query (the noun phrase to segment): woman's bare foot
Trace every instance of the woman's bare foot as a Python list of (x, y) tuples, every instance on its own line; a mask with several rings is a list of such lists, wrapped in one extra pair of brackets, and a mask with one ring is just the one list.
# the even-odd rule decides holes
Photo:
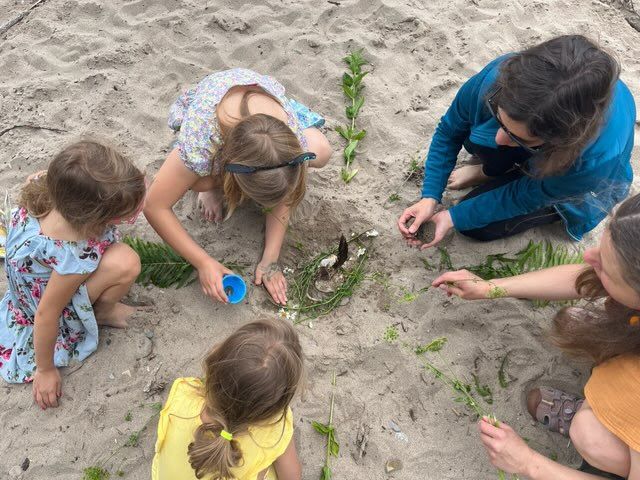
[(126, 328), (128, 324), (127, 320), (135, 313), (136, 309), (132, 307), (119, 302), (114, 304), (112, 303), (106, 304), (98, 302), (94, 305), (94, 312), (98, 325), (119, 328)]
[(205, 191), (198, 193), (198, 204), (201, 208), (205, 219), (211, 222), (219, 222), (223, 220), (223, 204), (224, 194), (221, 188), (217, 188)]
[(484, 174), (482, 170), (482, 165), (467, 165), (454, 170), (451, 174), (448, 181), (448, 188), (454, 190), (460, 190), (469, 187), (478, 185), (487, 181), (490, 178)]

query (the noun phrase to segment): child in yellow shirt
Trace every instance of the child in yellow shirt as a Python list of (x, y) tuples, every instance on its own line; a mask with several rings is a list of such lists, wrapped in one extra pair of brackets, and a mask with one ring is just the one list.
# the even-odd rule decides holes
[(289, 406), (303, 375), (303, 357), (297, 334), (291, 325), (281, 320), (261, 320), (244, 325), (212, 350), (204, 361), (205, 379), (180, 378), (175, 381), (160, 416), (152, 473), (152, 480), (188, 480), (202, 478), (209, 480), (227, 479), (248, 480), (301, 480), (301, 468), (294, 444), (292, 414)]

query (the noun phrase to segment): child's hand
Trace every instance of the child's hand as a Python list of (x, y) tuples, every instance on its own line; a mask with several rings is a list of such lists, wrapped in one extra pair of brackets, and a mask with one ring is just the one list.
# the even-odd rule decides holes
[(447, 272), (438, 277), (432, 282), (432, 286), (440, 288), (450, 296), (455, 295), (467, 300), (486, 299), (490, 297), (489, 293), (494, 286), (490, 282), (486, 281), (466, 270), (457, 270), (459, 271)]
[(255, 285), (264, 285), (274, 301), (278, 304), (283, 305), (287, 305), (287, 282), (277, 262), (268, 262), (263, 260), (257, 265), (255, 275)]
[(198, 266), (198, 271), (199, 279), (203, 292), (212, 299), (225, 303), (229, 303), (223, 287), (222, 282), (224, 274), (232, 274), (233, 272), (217, 261), (209, 257), (203, 264)]
[(62, 383), (60, 374), (57, 368), (54, 368), (50, 370), (45, 370), (37, 369), (33, 379), (33, 384), (32, 389), (34, 401), (44, 410), (48, 408), (53, 408), (58, 407), (58, 400), (62, 395)]

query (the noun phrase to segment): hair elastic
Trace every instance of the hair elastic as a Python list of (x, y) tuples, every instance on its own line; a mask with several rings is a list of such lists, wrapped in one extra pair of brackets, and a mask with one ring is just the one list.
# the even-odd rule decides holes
[(222, 431), (221, 429), (220, 436), (223, 438), (228, 441), (230, 441), (233, 439), (233, 435), (227, 431), (223, 429)]

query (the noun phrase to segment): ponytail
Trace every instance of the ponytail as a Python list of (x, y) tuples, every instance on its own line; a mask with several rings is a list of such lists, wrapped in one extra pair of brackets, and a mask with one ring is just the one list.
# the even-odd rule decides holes
[(52, 210), (53, 206), (47, 183), (47, 178), (46, 174), (42, 174), (31, 179), (22, 187), (19, 200), (19, 205), (25, 208), (33, 217), (38, 218), (45, 216)]
[(231, 468), (238, 466), (242, 459), (242, 453), (239, 444), (227, 430), (223, 422), (215, 418), (199, 426), (194, 434), (194, 441), (188, 447), (189, 461), (198, 479), (202, 478), (206, 475), (213, 475), (212, 480), (220, 480), (232, 478)]

